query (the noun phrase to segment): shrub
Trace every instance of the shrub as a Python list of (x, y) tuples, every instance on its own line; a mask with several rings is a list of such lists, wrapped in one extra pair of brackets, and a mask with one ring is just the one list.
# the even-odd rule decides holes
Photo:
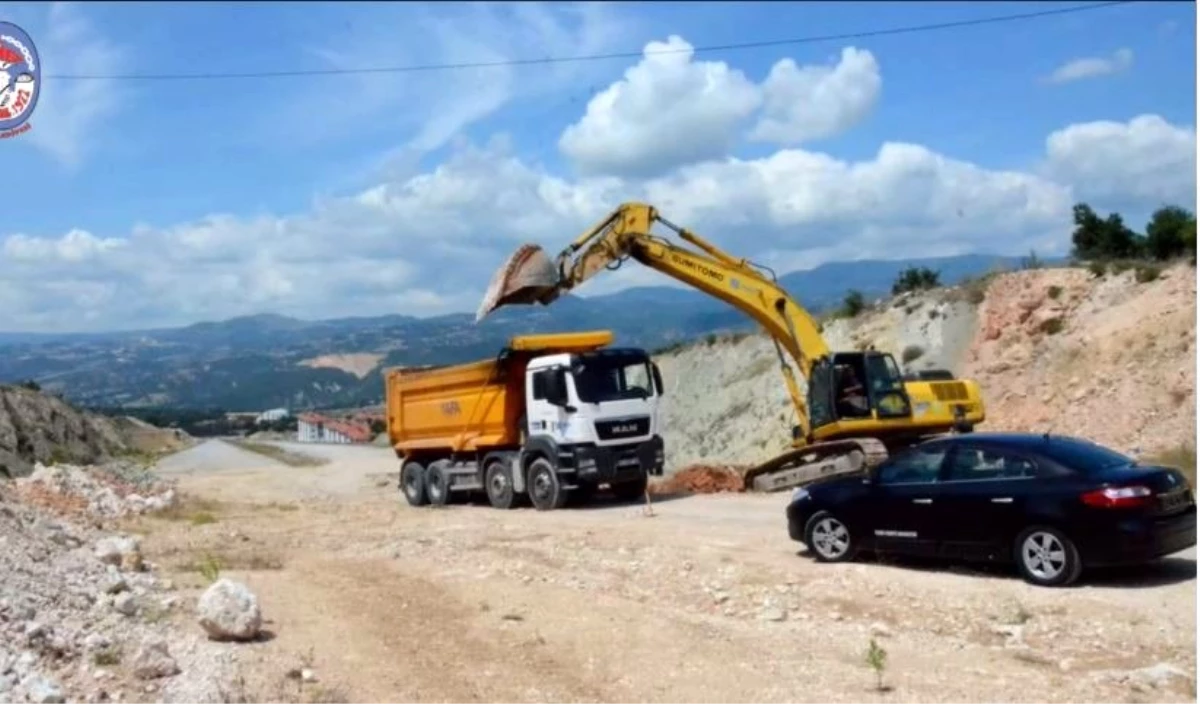
[(851, 290), (846, 295), (843, 301), (842, 314), (846, 317), (853, 318), (859, 315), (866, 307), (865, 299), (862, 293), (856, 290)]
[(902, 360), (905, 365), (921, 357), (925, 353), (924, 349), (916, 345), (908, 345), (902, 352)]
[(1061, 295), (1063, 291), (1062, 287), (1053, 285), (1048, 288), (1047, 294), (1051, 300), (1057, 300)]
[(1106, 263), (1102, 261), (1093, 261), (1089, 263), (1088, 268), (1089, 272), (1096, 278), (1101, 278), (1107, 273), (1108, 267)]
[(1160, 277), (1161, 271), (1159, 267), (1151, 265), (1141, 265), (1135, 268), (1135, 278), (1138, 283), (1147, 283), (1155, 281)]
[(1062, 331), (1064, 325), (1061, 318), (1049, 318), (1040, 324), (1039, 329), (1044, 333), (1048, 335), (1055, 335)]

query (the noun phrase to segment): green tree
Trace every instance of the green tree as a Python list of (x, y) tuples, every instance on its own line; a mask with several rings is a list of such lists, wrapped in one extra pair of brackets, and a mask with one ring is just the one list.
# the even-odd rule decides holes
[(923, 267), (909, 267), (899, 274), (891, 289), (894, 296), (905, 292), (937, 288), (940, 284), (940, 276), (939, 272)]
[(1181, 256), (1186, 253), (1195, 254), (1195, 214), (1179, 206), (1164, 206), (1153, 213), (1146, 227), (1146, 239), (1147, 253), (1160, 261)]
[(866, 305), (865, 299), (862, 293), (857, 290), (851, 290), (846, 295), (843, 301), (842, 312), (846, 317), (852, 318), (857, 316), (865, 309)]
[(1139, 256), (1142, 252), (1144, 240), (1126, 226), (1121, 215), (1117, 213), (1111, 213), (1105, 218), (1100, 218), (1090, 206), (1084, 203), (1077, 203), (1073, 209), (1073, 217), (1075, 228), (1072, 234), (1073, 254), (1079, 260), (1099, 260), (1129, 258)]

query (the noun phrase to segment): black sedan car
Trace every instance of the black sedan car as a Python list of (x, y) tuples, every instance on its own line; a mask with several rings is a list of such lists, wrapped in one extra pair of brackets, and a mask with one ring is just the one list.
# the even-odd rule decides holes
[(1076, 581), (1085, 567), (1143, 563), (1196, 544), (1196, 506), (1192, 489), (1184, 475), (1175, 469), (1141, 465), (1129, 457), (1081, 439), (1054, 435), (1005, 433), (970, 433), (937, 438), (900, 451), (867, 473), (837, 477), (795, 490), (787, 511), (790, 538), (805, 543), (820, 562), (849, 561), (860, 551), (1013, 563), (1030, 584), (1061, 587)]

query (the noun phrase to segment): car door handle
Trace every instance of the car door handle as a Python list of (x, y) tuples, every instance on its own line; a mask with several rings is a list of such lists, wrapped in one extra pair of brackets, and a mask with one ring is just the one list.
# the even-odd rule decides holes
[(912, 503), (921, 504), (931, 504), (933, 499), (928, 498), (915, 498)]
[(991, 503), (1009, 504), (1014, 500), (1010, 497), (999, 497), (995, 498), (991, 498)]

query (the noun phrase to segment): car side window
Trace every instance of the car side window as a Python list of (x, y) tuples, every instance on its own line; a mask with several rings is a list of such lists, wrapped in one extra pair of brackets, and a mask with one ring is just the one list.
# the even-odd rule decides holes
[(882, 465), (878, 471), (878, 483), (885, 485), (893, 484), (934, 483), (937, 479), (946, 450), (944, 446), (925, 448), (916, 448), (896, 456)]
[(961, 447), (956, 449), (951, 458), (946, 481), (1006, 480), (1011, 479), (1031, 478), (1037, 475), (1038, 467), (1033, 461), (1006, 451), (979, 448)]

